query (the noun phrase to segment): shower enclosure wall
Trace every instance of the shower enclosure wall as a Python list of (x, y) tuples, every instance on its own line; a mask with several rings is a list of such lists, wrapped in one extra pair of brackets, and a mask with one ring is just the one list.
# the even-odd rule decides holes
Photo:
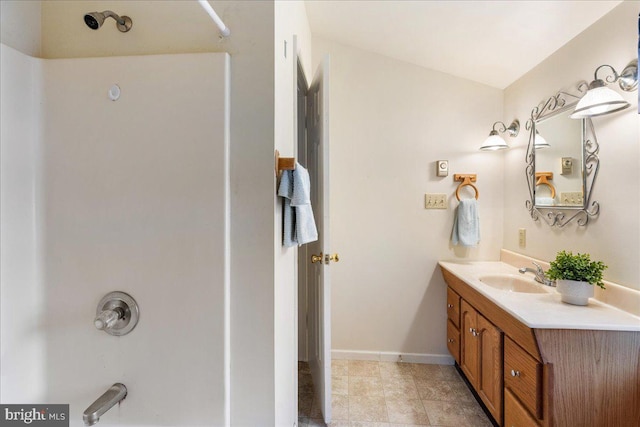
[[(221, 53), (39, 60), (2, 45), (1, 201), (0, 396), (1, 403), (70, 403), (71, 426), (82, 426), (82, 412), (113, 383), (124, 383), (128, 391), (126, 399), (103, 415), (98, 425), (156, 426), (229, 425), (229, 56)], [(102, 296), (117, 290), (133, 296), (141, 309), (138, 324), (127, 336), (112, 336), (95, 328), (96, 307)], [(108, 92), (117, 84), (121, 96), (113, 101)]]

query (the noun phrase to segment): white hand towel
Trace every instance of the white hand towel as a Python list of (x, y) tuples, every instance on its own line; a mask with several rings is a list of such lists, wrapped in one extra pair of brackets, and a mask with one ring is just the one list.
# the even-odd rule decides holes
[(303, 244), (316, 241), (318, 237), (313, 211), (310, 201), (310, 178), (307, 170), (296, 162), (296, 168), (292, 171), (284, 171), (281, 180), (277, 195), (284, 197), (283, 218), (284, 222), (283, 227), (283, 245), (286, 247)]
[(460, 201), (455, 213), (452, 235), (452, 242), (454, 245), (471, 246), (476, 246), (480, 240), (480, 229), (478, 211), (478, 204), (476, 199), (465, 199)]

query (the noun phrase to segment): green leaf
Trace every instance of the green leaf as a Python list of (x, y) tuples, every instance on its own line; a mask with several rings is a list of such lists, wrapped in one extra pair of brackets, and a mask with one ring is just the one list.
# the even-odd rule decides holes
[(561, 251), (556, 254), (556, 259), (550, 263), (550, 268), (547, 273), (548, 277), (553, 280), (574, 280), (587, 282), (605, 289), (603, 281), (603, 272), (607, 267), (602, 261), (591, 261), (589, 254), (577, 254), (575, 255), (571, 252)]

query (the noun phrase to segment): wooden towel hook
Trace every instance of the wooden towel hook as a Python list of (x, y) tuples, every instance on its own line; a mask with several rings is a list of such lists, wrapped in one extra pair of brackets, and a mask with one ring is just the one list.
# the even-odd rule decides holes
[(548, 186), (551, 192), (551, 198), (555, 198), (556, 194), (556, 190), (552, 183), (549, 182), (549, 180), (553, 180), (553, 172), (536, 172), (535, 174), (536, 182), (536, 186), (544, 185)]
[(275, 173), (278, 178), (283, 170), (295, 170), (296, 159), (292, 157), (280, 157), (280, 154), (278, 150), (275, 150)]
[(479, 197), (479, 191), (476, 186), (471, 183), (476, 182), (477, 178), (477, 174), (454, 174), (454, 181), (462, 183), (458, 185), (455, 193), (457, 200), (460, 201), (460, 197), (459, 192), (461, 188), (465, 186), (469, 186), (473, 188), (475, 192), (475, 199), (477, 200)]

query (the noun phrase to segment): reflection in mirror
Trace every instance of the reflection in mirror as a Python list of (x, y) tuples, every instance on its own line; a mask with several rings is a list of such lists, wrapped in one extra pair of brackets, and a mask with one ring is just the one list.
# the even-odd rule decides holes
[(534, 108), (525, 128), (530, 131), (529, 144), (527, 150), (527, 163), (526, 172), (530, 198), (526, 205), (533, 219), (538, 220), (541, 216), (549, 225), (562, 227), (575, 219), (578, 225), (585, 226), (590, 217), (598, 216), (599, 204), (591, 199), (591, 193), (599, 167), (598, 153), (599, 149), (591, 119), (576, 120), (569, 118), (572, 108), (585, 93), (587, 87), (586, 82), (579, 82), (572, 92), (561, 91)]
[[(536, 176), (535, 201), (535, 206), (583, 206), (584, 195), (583, 189), (582, 120), (576, 120), (568, 118), (572, 111), (568, 110), (562, 113), (535, 123), (535, 172)], [(542, 138), (546, 142), (546, 147), (538, 141)]]

